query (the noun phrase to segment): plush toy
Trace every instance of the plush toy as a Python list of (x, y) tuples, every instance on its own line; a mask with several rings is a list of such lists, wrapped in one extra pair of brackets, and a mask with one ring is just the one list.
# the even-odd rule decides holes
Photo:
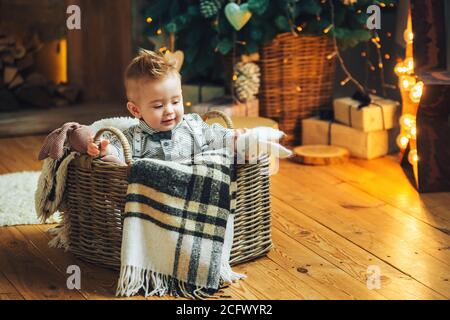
[(71, 150), (83, 153), (87, 153), (87, 144), (88, 138), (94, 136), (94, 133), (90, 127), (73, 122), (69, 122), (64, 124), (61, 128), (56, 129), (47, 136), (40, 151), (38, 158), (39, 160), (43, 160), (49, 157), (52, 159), (57, 160), (61, 159), (64, 154), (64, 149), (66, 142), (66, 140)]

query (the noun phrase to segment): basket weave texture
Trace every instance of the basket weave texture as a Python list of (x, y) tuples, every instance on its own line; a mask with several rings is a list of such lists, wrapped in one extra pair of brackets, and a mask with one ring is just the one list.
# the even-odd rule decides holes
[(300, 125), (301, 119), (310, 117), (323, 107), (331, 106), (335, 69), (334, 58), (329, 59), (334, 51), (332, 39), (324, 36), (296, 36), (291, 33), (284, 33), (278, 35), (271, 43), (262, 47), (260, 51), (261, 82), (260, 95), (260, 112), (263, 116), (271, 118), (279, 123), (280, 129), (287, 134), (282, 143), (291, 145), (300, 143)]
[[(92, 158), (86, 155), (77, 156), (69, 165), (66, 183), (66, 209), (63, 214), (69, 230), (69, 241), (70, 249), (77, 257), (94, 264), (114, 269), (120, 268), (123, 217), (125, 204), (125, 198), (128, 185), (127, 176), (132, 162), (129, 144), (122, 132), (115, 128), (106, 128), (101, 130), (96, 134), (95, 141), (98, 142), (102, 133), (108, 131), (116, 135), (122, 143), (128, 166), (122, 166)], [(237, 164), (237, 203), (234, 230), (234, 237), (230, 260), (231, 266), (240, 263), (265, 255), (272, 247), (271, 232), (271, 214), (269, 164), (269, 155), (262, 155), (256, 164)], [(204, 120), (210, 117), (222, 117), (229, 128), (234, 128), (231, 119), (221, 111), (211, 111), (203, 116)]]

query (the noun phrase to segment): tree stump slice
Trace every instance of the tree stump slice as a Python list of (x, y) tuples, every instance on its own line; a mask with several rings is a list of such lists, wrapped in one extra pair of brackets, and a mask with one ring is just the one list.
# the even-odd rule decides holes
[(300, 146), (293, 149), (294, 155), (291, 159), (302, 164), (311, 165), (326, 165), (339, 164), (348, 161), (349, 157), (349, 151), (345, 148), (329, 145), (303, 145), (305, 146)]

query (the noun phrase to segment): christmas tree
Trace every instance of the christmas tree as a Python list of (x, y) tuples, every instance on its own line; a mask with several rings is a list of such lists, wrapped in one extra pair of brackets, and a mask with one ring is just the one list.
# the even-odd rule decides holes
[[(157, 0), (151, 2), (145, 10), (144, 14), (148, 22), (146, 31), (148, 36), (157, 36), (163, 33), (172, 33), (176, 35), (176, 48), (183, 51), (185, 55), (185, 60), (182, 72), (186, 79), (206, 77), (210, 78), (217, 74), (217, 66), (221, 65), (220, 56), (231, 54), (238, 55), (256, 53), (261, 46), (272, 41), (277, 34), (288, 32), (298, 34), (335, 36), (341, 48), (352, 47), (361, 42), (370, 40), (372, 32), (364, 27), (368, 18), (366, 11), (369, 5), (378, 5), (384, 8), (393, 8), (395, 1), (357, 0), (259, 0), (237, 1), (235, 5), (240, 5), (240, 16), (243, 12), (251, 18), (238, 30), (233, 26), (224, 9), (227, 5), (236, 1), (221, 0)], [(331, 22), (330, 1), (332, 1), (334, 12), (334, 26)]]

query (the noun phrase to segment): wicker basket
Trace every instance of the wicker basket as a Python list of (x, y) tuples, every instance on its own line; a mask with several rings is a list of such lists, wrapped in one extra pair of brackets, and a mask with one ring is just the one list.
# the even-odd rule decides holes
[(283, 143), (291, 145), (298, 144), (300, 139), (299, 126), (300, 120), (312, 116), (320, 107), (327, 107), (331, 106), (335, 66), (334, 59), (327, 59), (328, 55), (334, 51), (332, 40), (324, 36), (296, 36), (291, 33), (284, 33), (277, 36), (270, 44), (263, 46), (260, 52), (261, 79), (260, 98), (260, 111), (262, 115), (276, 120), (280, 126), (280, 130), (284, 131), (287, 135)]
[[(120, 262), (123, 216), (125, 204), (125, 197), (128, 185), (127, 176), (132, 160), (128, 142), (124, 136), (117, 128), (105, 128), (96, 133), (96, 142), (104, 131), (109, 131), (116, 135), (121, 141), (128, 166), (120, 166), (83, 155), (75, 158), (69, 165), (66, 183), (66, 207), (64, 213), (64, 218), (69, 228), (70, 250), (78, 257), (94, 264), (116, 269), (120, 269)], [(262, 155), (257, 164), (237, 165), (237, 204), (233, 245), (230, 258), (230, 264), (235, 264), (254, 259), (266, 254), (272, 246), (271, 235), (271, 207), (269, 187), (269, 159), (268, 155)], [(203, 118), (219, 116), (223, 118), (228, 127), (232, 128), (231, 119), (223, 113), (216, 111), (209, 111)]]

